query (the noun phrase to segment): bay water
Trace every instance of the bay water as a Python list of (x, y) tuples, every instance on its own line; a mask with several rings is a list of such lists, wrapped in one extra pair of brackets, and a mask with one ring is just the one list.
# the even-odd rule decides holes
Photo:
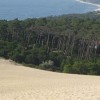
[(98, 8), (97, 7), (97, 6), (89, 4), (78, 2), (80, 1), (72, 0), (0, 0), (0, 19), (2, 19), (11, 20), (16, 18), (20, 19), (35, 18), (44, 17), (51, 16), (55, 16), (65, 14), (80, 13), (84, 13), (88, 12), (93, 11)]

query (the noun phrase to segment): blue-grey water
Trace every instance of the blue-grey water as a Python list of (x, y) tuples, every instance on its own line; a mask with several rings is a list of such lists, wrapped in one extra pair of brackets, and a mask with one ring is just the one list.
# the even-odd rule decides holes
[(52, 16), (64, 14), (79, 13), (83, 13), (87, 12), (92, 11), (98, 7), (92, 5), (86, 4), (81, 3), (76, 1), (77, 0), (0, 0), (0, 19), (6, 19), (8, 20), (17, 18), (22, 19), (30, 18), (39, 17), (44, 17), (49, 16), (53, 15)]

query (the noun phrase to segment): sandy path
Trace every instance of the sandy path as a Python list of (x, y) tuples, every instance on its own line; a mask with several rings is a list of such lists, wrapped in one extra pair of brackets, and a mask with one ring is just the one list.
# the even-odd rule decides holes
[(8, 61), (9, 60), (0, 59), (0, 100), (100, 100), (100, 77), (98, 76), (94, 76), (76, 75), (67, 74), (48, 72), (50, 71), (44, 71), (30, 68), (21, 66), (22, 65), (17, 65), (12, 62)]

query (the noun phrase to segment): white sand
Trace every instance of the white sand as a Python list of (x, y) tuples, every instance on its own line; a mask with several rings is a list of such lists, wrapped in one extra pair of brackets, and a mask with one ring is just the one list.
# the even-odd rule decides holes
[(0, 100), (100, 100), (100, 77), (98, 76), (91, 76), (68, 74), (59, 73), (55, 73), (47, 71), (37, 70), (39, 69), (34, 69), (30, 68), (15, 64), (14, 63), (7, 60), (1, 59), (0, 60)]
[(96, 4), (88, 2), (85, 2), (81, 0), (75, 0), (77, 1), (85, 4), (89, 4), (95, 6), (99, 7), (93, 11), (100, 11), (100, 4)]

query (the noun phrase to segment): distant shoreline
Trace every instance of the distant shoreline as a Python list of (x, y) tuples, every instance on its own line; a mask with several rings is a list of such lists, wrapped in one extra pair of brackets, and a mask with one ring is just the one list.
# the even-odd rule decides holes
[(96, 4), (88, 2), (86, 2), (82, 0), (75, 0), (82, 3), (87, 4), (93, 5), (99, 7), (93, 11), (100, 11), (100, 4)]

